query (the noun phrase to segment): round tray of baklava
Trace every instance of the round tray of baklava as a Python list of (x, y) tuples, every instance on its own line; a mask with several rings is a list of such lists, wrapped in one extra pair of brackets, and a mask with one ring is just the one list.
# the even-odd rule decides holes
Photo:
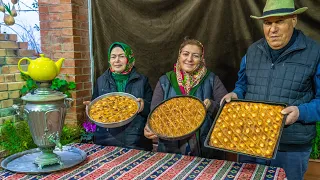
[(86, 113), (88, 117), (92, 122), (101, 127), (108, 128), (115, 128), (123, 126), (129, 123), (134, 119), (137, 114), (140, 105), (137, 101), (136, 97), (130, 94), (121, 92), (111, 92), (113, 93), (108, 93), (100, 96), (93, 100), (86, 108)]
[(203, 123), (205, 119), (206, 115), (206, 110), (205, 106), (202, 101), (195, 97), (191, 96), (178, 96), (167, 99), (155, 107), (149, 115), (147, 123), (151, 131), (157, 135), (160, 139), (169, 140), (178, 140), (185, 139), (193, 135)]

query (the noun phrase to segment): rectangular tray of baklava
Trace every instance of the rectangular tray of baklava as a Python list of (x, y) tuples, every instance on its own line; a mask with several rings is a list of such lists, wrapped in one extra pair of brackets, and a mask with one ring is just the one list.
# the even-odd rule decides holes
[(281, 110), (285, 108), (287, 104), (280, 103), (243, 100), (233, 100), (228, 103), (224, 102), (220, 108), (216, 116), (213, 124), (205, 141), (205, 145), (206, 147), (255, 157), (267, 159), (274, 159), (276, 155), (285, 121), (285, 116), (281, 114)]

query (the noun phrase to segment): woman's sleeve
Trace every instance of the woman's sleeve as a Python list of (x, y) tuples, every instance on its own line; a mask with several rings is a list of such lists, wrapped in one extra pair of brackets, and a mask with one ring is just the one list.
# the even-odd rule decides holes
[(160, 82), (159, 80), (154, 90), (153, 96), (152, 97), (151, 106), (151, 110), (153, 110), (156, 106), (162, 102), (164, 98), (163, 95), (163, 89), (161, 87)]
[(214, 100), (209, 100), (211, 101), (211, 105), (209, 109), (209, 112), (214, 115), (213, 113), (217, 111), (218, 110), (220, 106), (220, 102), (223, 97), (228, 93), (225, 87), (217, 75), (216, 75), (214, 80), (213, 95)]

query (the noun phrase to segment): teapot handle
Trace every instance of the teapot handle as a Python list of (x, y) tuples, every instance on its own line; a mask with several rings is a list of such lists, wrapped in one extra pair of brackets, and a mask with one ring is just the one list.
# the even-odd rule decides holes
[(28, 63), (31, 63), (31, 59), (26, 57), (25, 57), (21, 59), (20, 59), (18, 63), (18, 68), (20, 71), (21, 72), (24, 74), (29, 75), (29, 73), (25, 71), (22, 70), (20, 66), (21, 61), (26, 60), (30, 62)]

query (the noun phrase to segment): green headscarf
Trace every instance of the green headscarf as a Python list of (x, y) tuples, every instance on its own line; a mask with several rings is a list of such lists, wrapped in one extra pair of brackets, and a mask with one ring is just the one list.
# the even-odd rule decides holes
[[(127, 44), (119, 42), (115, 42), (109, 47), (108, 54), (108, 61), (110, 69), (111, 73), (112, 71), (112, 76), (114, 79), (116, 83), (117, 89), (120, 92), (125, 92), (125, 88), (128, 81), (129, 76), (132, 69), (134, 65), (135, 61), (134, 55), (132, 50)], [(127, 59), (127, 63), (124, 71), (120, 73), (119, 72), (115, 72), (111, 67), (110, 61), (111, 53), (112, 49), (116, 46), (118, 46), (122, 48), (124, 52)]]
[[(129, 74), (131, 71), (135, 63), (135, 60), (134, 55), (132, 50), (127, 44), (119, 42), (115, 42), (109, 47), (108, 54), (108, 61), (111, 72), (113, 72), (116, 74)], [(128, 61), (127, 62), (125, 70), (123, 72), (119, 73), (113, 71), (111, 67), (110, 60), (111, 56), (111, 52), (114, 47), (115, 46), (120, 46), (123, 50)]]

